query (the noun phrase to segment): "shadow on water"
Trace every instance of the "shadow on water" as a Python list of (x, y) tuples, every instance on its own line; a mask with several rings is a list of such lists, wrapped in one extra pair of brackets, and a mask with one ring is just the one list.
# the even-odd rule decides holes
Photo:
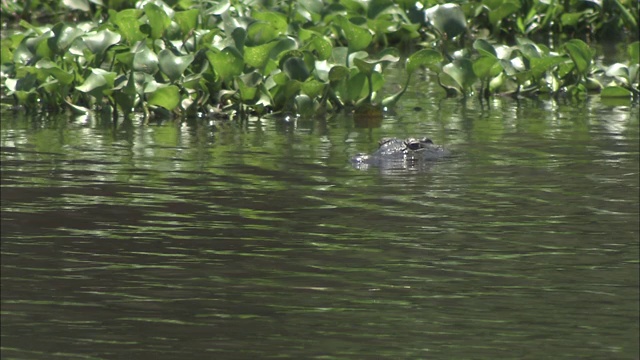
[[(143, 125), (137, 120), (117, 127), (62, 118), (36, 123), (15, 114), (2, 113), (1, 157), (2, 181), (2, 357), (42, 359), (63, 358), (111, 359), (240, 358), (286, 357), (301, 358), (538, 358), (638, 358), (639, 139), (637, 106), (608, 108), (592, 102), (575, 106), (546, 101), (496, 99), (488, 106), (428, 95), (434, 90), (417, 88), (377, 130), (356, 129), (348, 117), (310, 121), (251, 120), (247, 126), (201, 120)], [(451, 149), (454, 156), (417, 170), (353, 169), (348, 160), (357, 153), (374, 151), (381, 136), (427, 136)]]

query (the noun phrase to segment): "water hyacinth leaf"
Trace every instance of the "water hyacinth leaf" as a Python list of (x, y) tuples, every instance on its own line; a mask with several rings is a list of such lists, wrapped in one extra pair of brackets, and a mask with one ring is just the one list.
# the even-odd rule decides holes
[(533, 44), (529, 43), (525, 43), (518, 46), (518, 48), (525, 57), (530, 60), (533, 59), (538, 59), (542, 57), (537, 47)]
[(198, 21), (198, 16), (201, 10), (195, 9), (188, 9), (190, 10), (181, 11), (174, 13), (174, 20), (178, 25), (184, 37), (188, 34), (188, 33), (196, 28)]
[(482, 55), (488, 56), (497, 57), (497, 54), (495, 48), (487, 41), (483, 39), (478, 39), (473, 43), (473, 48), (475, 49)]
[(7, 64), (14, 60), (14, 54), (9, 46), (7, 46), (4, 42), (1, 47), (0, 54), (0, 64)]
[(304, 94), (300, 94), (295, 97), (294, 101), (296, 110), (297, 113), (303, 116), (310, 116), (315, 112), (315, 108), (314, 103), (310, 97)]
[(147, 73), (152, 75), (156, 73), (159, 69), (158, 60), (158, 56), (149, 48), (142, 43), (141, 50), (134, 54), (132, 66), (134, 71)]
[(261, 21), (265, 22), (271, 25), (275, 29), (278, 34), (282, 34), (286, 32), (288, 27), (287, 17), (282, 13), (270, 11), (262, 11), (260, 12), (256, 12), (252, 14), (252, 18)]
[(241, 54), (244, 54), (244, 47), (246, 39), (246, 31), (243, 27), (238, 27), (233, 30), (231, 34), (231, 38), (232, 38), (236, 48), (238, 49)]
[(349, 52), (359, 51), (367, 48), (370, 44), (373, 38), (373, 37), (369, 30), (365, 28), (359, 26), (353, 23), (349, 20), (341, 15), (336, 18), (337, 23), (341, 29), (344, 34), (345, 38), (347, 39)]
[(561, 16), (561, 24), (564, 26), (576, 26), (581, 21), (586, 12), (585, 10), (585, 12), (571, 13), (563, 13)]
[(301, 86), (301, 91), (305, 94), (312, 98), (315, 98), (321, 95), (324, 91), (326, 84), (322, 82), (312, 78), (306, 80)]
[(102, 54), (111, 46), (117, 43), (121, 40), (121, 35), (115, 32), (108, 30), (99, 30), (101, 31), (92, 32), (83, 37), (83, 41), (87, 47), (92, 53), (97, 54)]
[(170, 25), (171, 23), (171, 19), (163, 9), (154, 3), (148, 2), (144, 7), (144, 11), (146, 15), (148, 20), (148, 24), (151, 29), (150, 34), (152, 39), (159, 39)]
[(530, 58), (530, 68), (532, 75), (536, 78), (540, 78), (544, 73), (548, 71), (556, 65), (557, 65), (568, 60), (566, 57), (558, 56), (544, 56), (546, 57), (534, 58)]
[(397, 55), (398, 51), (394, 48), (386, 48), (381, 54), (382, 56), (377, 59), (373, 59), (368, 57), (362, 58), (354, 58), (353, 62), (360, 71), (368, 75), (372, 74), (377, 66), (380, 65), (383, 67), (388, 64), (398, 62), (400, 58)]
[(349, 67), (353, 67), (353, 63), (355, 59), (359, 59), (363, 60), (369, 57), (369, 56), (368, 52), (364, 51), (358, 51), (350, 54), (349, 53), (348, 59)]
[(270, 54), (270, 58), (275, 59), (280, 58), (281, 54), (297, 49), (297, 45), (296, 41), (289, 37), (281, 37), (277, 42), (275, 46), (271, 49)]
[(91, 74), (87, 78), (82, 85), (76, 87), (76, 89), (82, 92), (91, 94), (95, 97), (99, 97), (100, 95), (107, 94), (110, 92), (114, 85), (114, 82), (117, 75), (115, 72), (109, 72), (105, 70), (97, 68), (91, 69)]
[(110, 21), (118, 27), (118, 31), (124, 37), (128, 44), (133, 44), (147, 37), (140, 29), (141, 24), (139, 20), (142, 15), (142, 10), (138, 9), (126, 9), (110, 16)]
[(167, 85), (169, 86), (159, 87), (154, 91), (147, 94), (147, 101), (149, 105), (159, 106), (167, 110), (172, 111), (177, 107), (181, 100), (178, 86), (172, 85)]
[(386, 10), (391, 7), (394, 6), (394, 2), (390, 0), (371, 0), (368, 5), (367, 14), (367, 18), (371, 19), (375, 19)]
[(228, 82), (234, 79), (233, 78), (242, 74), (244, 67), (244, 62), (241, 54), (235, 47), (228, 47), (217, 53), (207, 52), (207, 57), (212, 65), (216, 73), (223, 82)]
[(421, 67), (426, 66), (431, 66), (440, 62), (444, 59), (441, 53), (437, 51), (430, 49), (422, 49), (409, 56), (406, 63), (406, 70), (408, 74), (412, 74)]
[(425, 17), (440, 33), (445, 34), (450, 39), (455, 37), (465, 32), (467, 28), (466, 19), (463, 11), (459, 5), (451, 3), (446, 3), (448, 4), (437, 5), (425, 10)]
[(159, 67), (162, 72), (169, 77), (170, 81), (173, 82), (177, 80), (182, 76), (184, 72), (193, 61), (194, 59), (194, 55), (190, 54), (182, 56), (178, 56), (174, 55), (171, 51), (167, 49), (163, 49), (158, 55)]
[(252, 46), (263, 45), (273, 40), (279, 36), (279, 31), (268, 22), (256, 21), (249, 25), (247, 29), (246, 40), (246, 46)]
[[(137, 89), (134, 77), (134, 72), (131, 72), (124, 85), (120, 90), (114, 92), (113, 97), (116, 103), (121, 109), (125, 118), (132, 112), (135, 105), (139, 98)], [(125, 74), (121, 76), (126, 77)]]
[(270, 57), (270, 53), (272, 49), (276, 46), (278, 41), (273, 41), (266, 44), (250, 47), (252, 46), (245, 46), (244, 51), (244, 59), (247, 64), (255, 68), (262, 69), (267, 63)]
[(625, 79), (625, 80), (629, 78), (629, 69), (626, 65), (619, 63), (615, 63), (607, 68), (606, 73), (607, 76), (612, 77), (616, 77), (620, 78)]
[(283, 72), (279, 72), (277, 73), (272, 75), (269, 79), (269, 81), (273, 81), (275, 84), (276, 85), (283, 85), (290, 81), (289, 77)]
[(354, 64), (360, 71), (362, 73), (369, 76), (370, 75), (374, 72), (374, 69), (377, 64), (375, 63), (367, 62), (361, 59), (357, 58), (356, 57), (353, 61)]
[(598, 91), (602, 89), (603, 85), (596, 79), (591, 77), (587, 77), (585, 80), (584, 85), (587, 90), (592, 91)]
[(358, 73), (348, 79), (346, 83), (347, 87), (346, 99), (349, 101), (355, 101), (359, 99), (365, 98), (369, 93), (368, 81), (366, 75), (362, 73)]
[(54, 52), (58, 54), (64, 54), (71, 45), (74, 40), (85, 33), (82, 29), (76, 27), (70, 26), (64, 23), (58, 23), (53, 27), (52, 31), (54, 32), (55, 36), (49, 39), (50, 44), (49, 45)]
[(331, 63), (344, 66), (347, 64), (347, 59), (349, 51), (347, 47), (333, 47), (331, 57), (327, 60)]
[(384, 82), (384, 78), (382, 74), (378, 72), (374, 72), (371, 76), (370, 79), (371, 83), (371, 87), (374, 92), (378, 91), (383, 88)]
[(566, 49), (577, 68), (578, 72), (582, 74), (586, 74), (589, 70), (594, 52), (588, 45), (581, 40), (577, 39), (573, 39), (564, 44), (565, 49)]
[(61, 69), (58, 65), (51, 61), (47, 59), (41, 59), (36, 63), (35, 67), (43, 72), (47, 76), (52, 76), (62, 84), (64, 85), (68, 85), (72, 83), (74, 79), (74, 75)]
[(492, 25), (497, 26), (500, 21), (508, 16), (513, 14), (517, 12), (521, 7), (520, 2), (516, 0), (509, 1), (501, 1), (499, 6), (497, 8), (493, 8), (489, 13), (489, 20)]
[(490, 77), (494, 77), (498, 75), (502, 70), (500, 60), (495, 57), (488, 55), (482, 56), (473, 62), (473, 70), (475, 74), (478, 78), (484, 79)]
[[(13, 53), (13, 63), (25, 65), (31, 62), (35, 55), (34, 53), (30, 51), (25, 41), (20, 43)], [(4, 57), (4, 50), (3, 55)]]
[(66, 99), (63, 101), (69, 106), (73, 113), (78, 114), (88, 114), (92, 111), (91, 110), (87, 108), (82, 106), (76, 105), (70, 102)]
[(309, 76), (309, 71), (303, 59), (296, 57), (290, 57), (284, 61), (282, 71), (292, 80), (297, 80), (303, 83)]
[(62, 3), (66, 6), (72, 10), (77, 10), (85, 12), (89, 12), (91, 10), (89, 5), (89, 1), (87, 0), (63, 0)]
[(317, 56), (318, 60), (325, 60), (331, 57), (332, 51), (332, 46), (330, 41), (323, 36), (314, 36), (308, 44), (308, 48)]
[(350, 74), (349, 69), (344, 66), (337, 65), (332, 67), (329, 72), (329, 80), (332, 82), (338, 82), (342, 80), (346, 80), (349, 76)]
[(623, 87), (617, 86), (610, 86), (606, 87), (601, 91), (600, 96), (604, 98), (628, 98), (630, 99), (633, 95), (633, 93), (629, 90)]
[(243, 103), (251, 103), (259, 99), (258, 85), (262, 82), (262, 77), (258, 72), (253, 72), (239, 77), (236, 81), (236, 86), (240, 94), (240, 98)]
[(229, 0), (223, 0), (219, 1), (209, 3), (212, 7), (208, 8), (207, 15), (220, 15), (226, 13), (229, 9), (231, 5)]
[(477, 78), (474, 72), (472, 64), (470, 60), (466, 59), (457, 59), (443, 67), (443, 72), (450, 76), (453, 80), (454, 79), (461, 89), (465, 91), (471, 87)]

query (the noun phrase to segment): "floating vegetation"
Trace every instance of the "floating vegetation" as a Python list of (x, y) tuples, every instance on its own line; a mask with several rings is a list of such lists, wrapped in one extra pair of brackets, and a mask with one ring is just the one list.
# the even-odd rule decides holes
[[(56, 6), (85, 21), (72, 22), (67, 19), (51, 25), (37, 25), (19, 19), (21, 30), (2, 39), (2, 96), (25, 108), (61, 111), (68, 108), (81, 113), (100, 111), (128, 117), (133, 113), (149, 114), (156, 112), (181, 116), (216, 113), (240, 118), (271, 113), (293, 113), (303, 116), (349, 109), (362, 109), (366, 112), (392, 106), (399, 100), (417, 71), (427, 68), (449, 96), (471, 96), (475, 94), (487, 98), (497, 94), (566, 96), (580, 98), (594, 91), (604, 97), (637, 99), (639, 94), (639, 44), (637, 40), (628, 47), (628, 62), (604, 66), (595, 62), (595, 52), (587, 41), (612, 33), (637, 39), (637, 3), (613, 0), (604, 5), (598, 2), (577, 2), (567, 9), (541, 1), (505, 1), (487, 0), (460, 4), (382, 0), (362, 1), (277, 1), (269, 6), (253, 1), (119, 1), (106, 9), (101, 1), (67, 0)], [(396, 94), (381, 94), (385, 80), (385, 68), (392, 65), (404, 67), (407, 81)], [(553, 49), (530, 38), (558, 30), (569, 37), (583, 33), (584, 39), (559, 38), (561, 45)], [(29, 9), (15, 2), (3, 2), (3, 16), (16, 20), (41, 9)], [(398, 49), (414, 49), (407, 58)]]

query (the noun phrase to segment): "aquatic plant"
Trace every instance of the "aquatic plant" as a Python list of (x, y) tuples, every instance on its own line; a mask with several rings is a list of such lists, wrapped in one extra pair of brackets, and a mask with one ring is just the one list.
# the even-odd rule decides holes
[[(308, 115), (347, 108), (368, 109), (394, 105), (406, 90), (412, 75), (422, 68), (428, 68), (449, 95), (469, 96), (478, 91), (486, 97), (499, 93), (583, 96), (590, 91), (601, 91), (602, 96), (638, 97), (638, 41), (629, 46), (630, 61), (605, 67), (594, 62), (594, 52), (586, 42), (571, 38), (555, 50), (524, 37), (534, 32), (532, 11), (544, 6), (547, 12), (537, 18), (540, 27), (554, 27), (557, 8), (537, 2), (529, 4), (525, 15), (517, 0), (502, 2), (486, 0), (480, 3), (438, 4), (383, 0), (326, 2), (321, 0), (279, 1), (266, 5), (242, 0), (200, 1), (173, 1), (170, 5), (160, 0), (140, 0), (131, 8), (124, 0), (107, 9), (101, 1), (69, 0), (62, 3), (73, 12), (85, 14), (81, 22), (60, 21), (52, 25), (37, 26), (25, 20), (18, 21), (22, 29), (2, 39), (2, 93), (27, 108), (60, 111), (68, 107), (78, 112), (105, 111), (117, 118), (119, 114), (163, 112), (185, 117), (214, 112), (244, 118), (249, 114), (261, 115), (270, 112), (287, 112)], [(382, 95), (386, 66), (405, 66), (407, 81), (399, 93)], [(614, 0), (620, 6), (598, 13), (605, 19), (608, 13), (623, 14), (618, 23), (619, 31), (637, 29), (637, 17), (624, 3)], [(582, 26), (583, 18), (588, 20), (596, 9), (583, 10), (580, 15), (565, 12), (565, 25)], [(500, 43), (502, 29), (515, 21), (517, 25), (513, 46)], [(404, 59), (394, 45), (400, 47), (424, 47)], [(3, 8), (19, 10), (14, 2), (3, 2)], [(491, 30), (483, 36), (480, 28)]]

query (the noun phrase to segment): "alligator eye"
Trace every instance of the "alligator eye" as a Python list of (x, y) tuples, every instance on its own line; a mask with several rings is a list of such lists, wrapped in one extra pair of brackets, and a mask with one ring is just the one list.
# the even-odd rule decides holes
[(434, 144), (431, 139), (424, 137), (426, 138), (421, 139), (420, 142), (426, 144)]
[(411, 150), (417, 150), (422, 147), (421, 146), (420, 142), (417, 142), (414, 140), (410, 142), (406, 142), (405, 145)]

